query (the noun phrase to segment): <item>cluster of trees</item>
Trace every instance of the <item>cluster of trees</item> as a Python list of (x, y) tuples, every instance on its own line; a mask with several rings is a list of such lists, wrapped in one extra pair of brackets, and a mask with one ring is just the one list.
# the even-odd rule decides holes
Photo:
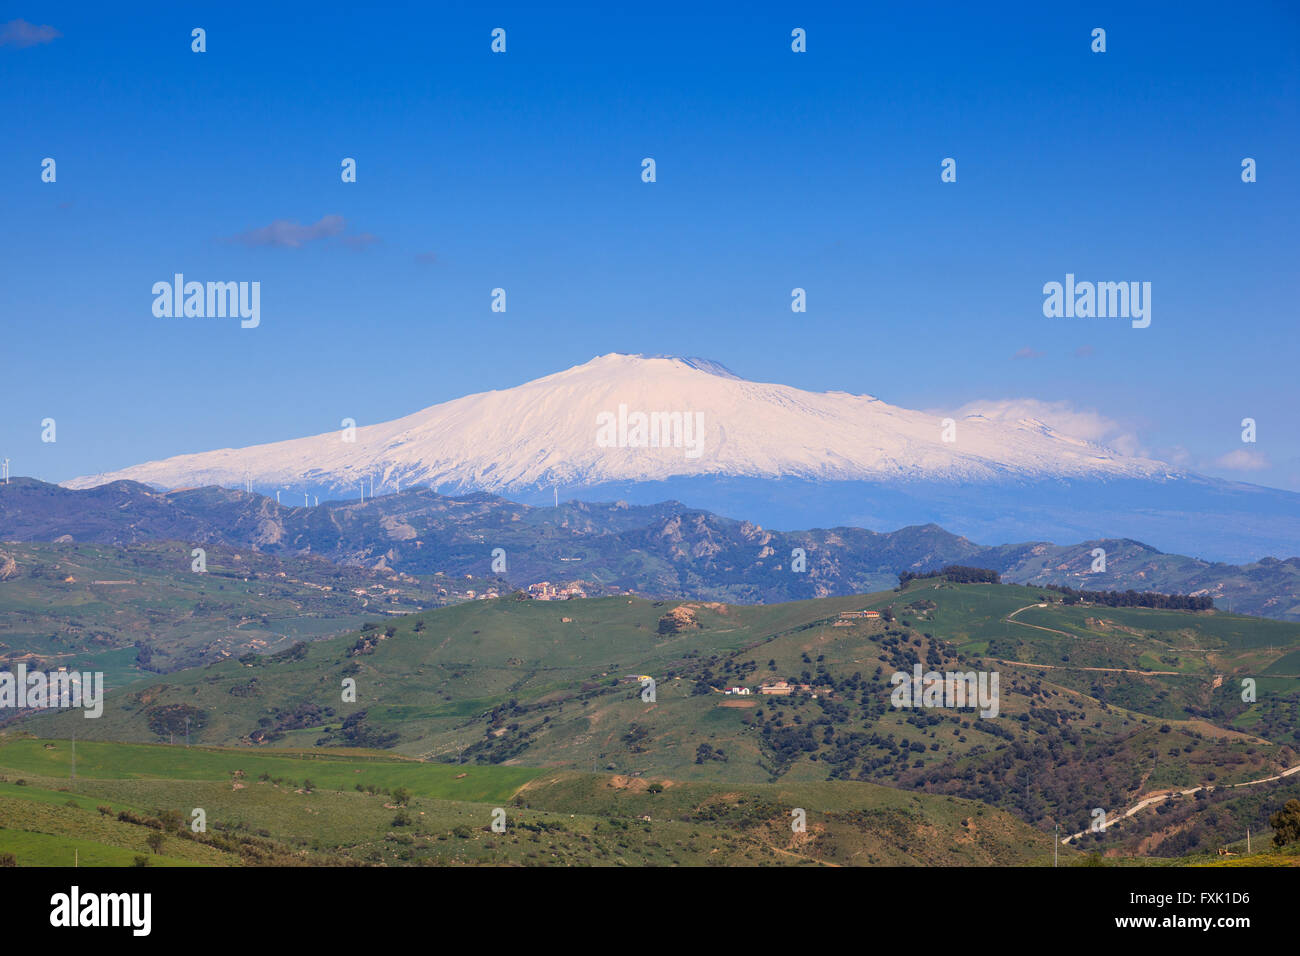
[(1283, 808), (1270, 817), (1270, 824), (1274, 831), (1273, 842), (1276, 846), (1281, 847), (1293, 842), (1300, 841), (1300, 800), (1291, 799), (1286, 802)]
[(786, 772), (792, 765), (804, 755), (816, 753), (821, 748), (814, 736), (815, 724), (786, 725), (778, 712), (774, 720), (764, 720), (760, 725), (760, 737), (765, 757), (771, 762), (775, 777)]
[(359, 711), (345, 717), (340, 726), (338, 734), (346, 746), (376, 749), (388, 749), (397, 743), (400, 735), (395, 732), (385, 733), (364, 722), (367, 711)]
[(1044, 588), (1060, 593), (1064, 604), (1071, 605), (1083, 602), (1112, 607), (1137, 607), (1200, 611), (1210, 610), (1214, 608), (1213, 598), (1206, 596), (1194, 596), (1135, 591), (1131, 589), (1124, 591), (1100, 591), (1078, 590), (1065, 586), (1048, 584)]
[(727, 757), (724, 751), (719, 748), (716, 749), (707, 743), (701, 743), (697, 749), (695, 764), (703, 764), (709, 761), (714, 761), (727, 762)]
[[(272, 708), (270, 713), (259, 718), (259, 726), (268, 730), (260, 739), (264, 742), (270, 742), (282, 738), (285, 732), (323, 725), (336, 714), (334, 708), (329, 706), (323, 706), (316, 702), (307, 700), (296, 703), (292, 709)], [(256, 686), (249, 688), (247, 692), (241, 692), (241, 684), (231, 687), (230, 692), (238, 696), (250, 696), (257, 692)]]
[(944, 577), (955, 583), (1001, 583), (999, 572), (988, 569), (958, 565), (947, 565), (941, 569), (917, 573), (905, 571), (899, 574), (899, 588), (905, 587), (912, 580)]
[[(367, 711), (362, 710), (346, 716), (337, 728), (325, 726), (325, 735), (317, 739), (316, 747), (343, 746), (374, 749), (389, 749), (399, 741), (399, 734), (395, 732), (386, 733), (372, 725), (365, 722)], [(310, 726), (323, 721), (325, 716), (331, 716), (335, 713), (332, 708), (325, 708), (313, 723), (307, 723), (302, 726)], [(263, 733), (263, 739), (269, 743), (285, 735), (278, 731), (268, 734)], [(259, 731), (249, 737), (255, 742), (259, 742), (258, 737)], [(308, 705), (300, 705), (298, 711), (304, 711)]]
[[(226, 853), (237, 854), (246, 865), (336, 865), (344, 862), (344, 856), (309, 852), (305, 858), (302, 852), (272, 839), (267, 830), (258, 830), (256, 836), (238, 831), (248, 831), (248, 825), (243, 822), (231, 826), (215, 823), (213, 829), (220, 832), (193, 832), (179, 810), (156, 810), (156, 817), (124, 810), (115, 814), (118, 821), (147, 829), (146, 842), (153, 854), (161, 853), (167, 839), (182, 840), (204, 845)], [(101, 805), (96, 808), (103, 817), (111, 817), (115, 813), (112, 807)], [(148, 856), (135, 856), (135, 866), (145, 866), (149, 864)]]
[(649, 736), (649, 731), (639, 723), (631, 723), (627, 732), (622, 735), (622, 741), (628, 745), (629, 750), (633, 753), (643, 753), (646, 749), (642, 742)]
[(193, 733), (200, 731), (207, 723), (207, 712), (191, 705), (179, 704), (158, 705), (146, 711), (149, 728), (160, 737), (168, 737), (173, 734), (182, 735), (187, 731), (187, 718), (189, 719), (188, 730)]
[(153, 647), (147, 643), (139, 642), (135, 645), (137, 650), (136, 665), (142, 670), (154, 670), (151, 666), (153, 658)]

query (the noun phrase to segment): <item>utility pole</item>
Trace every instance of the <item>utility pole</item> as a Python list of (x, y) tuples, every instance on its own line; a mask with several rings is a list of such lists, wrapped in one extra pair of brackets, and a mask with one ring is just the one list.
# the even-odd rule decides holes
[(1058, 858), (1060, 841), (1059, 838), (1059, 823), (1055, 825), (1054, 838), (1054, 846), (1053, 863), (1054, 869), (1058, 864)]
[(1250, 830), (1248, 826), (1247, 831), (1247, 854), (1250, 855), (1251, 853), (1251, 839)]
[(72, 733), (72, 746), (71, 769), (71, 781), (75, 784), (75, 728)]
[(189, 734), (191, 719), (191, 717), (187, 715), (185, 719), (186, 733), (186, 746), (188, 749), (190, 745)]

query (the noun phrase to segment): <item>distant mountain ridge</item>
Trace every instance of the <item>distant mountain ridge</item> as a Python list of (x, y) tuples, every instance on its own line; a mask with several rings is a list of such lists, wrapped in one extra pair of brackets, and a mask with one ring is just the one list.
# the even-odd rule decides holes
[[(566, 502), (556, 507), (533, 507), (483, 493), (450, 498), (422, 488), (362, 501), (324, 502), (318, 507), (290, 507), (255, 493), (210, 487), (162, 493), (134, 482), (116, 482), (80, 492), (22, 477), (0, 488), (0, 540), (49, 541), (68, 535), (75, 541), (124, 544), (156, 540), (209, 542), (276, 553), (317, 555), (344, 564), (418, 574), (495, 575), (493, 549), (503, 548), (506, 567), (499, 575), (518, 587), (534, 583), (583, 580), (654, 596), (766, 603), (872, 591), (894, 585), (901, 571), (924, 571), (955, 563), (992, 568), (1014, 583), (1056, 583), (1089, 590), (1141, 590), (1212, 596), (1224, 609), (1287, 620), (1300, 620), (1300, 557), (1269, 558), (1240, 567), (1163, 552), (1132, 539), (1097, 539), (1067, 546), (1038, 541), (986, 547), (931, 523), (884, 533), (849, 527), (780, 532), (671, 501), (652, 504)], [(1093, 548), (1106, 549), (1106, 572), (1092, 573)], [(800, 559), (805, 571), (792, 570)]]
[(189, 454), (68, 480), (64, 486), (80, 490), (126, 479), (165, 489), (214, 485), (325, 498), (357, 498), (422, 486), (447, 494), (487, 491), (530, 504), (549, 503), (553, 496), (646, 504), (667, 500), (689, 501), (711, 511), (776, 527), (899, 526), (935, 522), (968, 537), (990, 540), (1138, 537), (1160, 548), (1241, 563), (1269, 554), (1293, 553), (1300, 538), (1300, 494), (1190, 475), (1159, 461), (1130, 456), (1065, 434), (1034, 418), (1009, 421), (972, 415), (955, 419), (887, 404), (872, 395), (809, 391), (785, 385), (747, 381), (712, 359), (614, 354), (515, 387), (464, 396), (379, 425), (343, 422), (337, 431), (285, 441)]

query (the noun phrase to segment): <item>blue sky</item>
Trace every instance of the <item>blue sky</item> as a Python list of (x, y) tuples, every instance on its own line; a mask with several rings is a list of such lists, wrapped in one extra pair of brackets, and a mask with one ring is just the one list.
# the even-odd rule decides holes
[[(950, 409), (994, 402), (1047, 415), (1099, 438), (1217, 476), (1300, 490), (1296, 223), (1300, 221), (1300, 7), (1262, 2), (1242, 12), (1210, 4), (1022, 4), (984, 11), (751, 3), (723, 16), (690, 5), (451, 8), (338, 6), (305, 14), (273, 4), (138, 5), (129, 17), (112, 7), (82, 3), (11, 5), (0, 17), (0, 180), (4, 405), (0, 449), (18, 473), (58, 480), (176, 454), (323, 433), (347, 416), (372, 424), (475, 391), (512, 386), (612, 351), (710, 356), (747, 378), (872, 394), (908, 408)], [(261, 327), (246, 330), (230, 320), (154, 318), (151, 286), (179, 271), (189, 279), (261, 282)], [(1152, 282), (1152, 326), (1137, 331), (1122, 319), (1045, 319), (1042, 286), (1071, 272), (1083, 280)], [(263, 241), (268, 226), (343, 223), (292, 245)], [(808, 313), (790, 312), (790, 289), (807, 289)], [(1241, 183), (1242, 157), (1257, 159), (1258, 183)], [(341, 158), (357, 159), (358, 182), (340, 182)], [(1258, 443), (1241, 443), (1241, 418), (1258, 421)], [(957, 159), (957, 183), (940, 183), (942, 158)], [(507, 29), (507, 53), (489, 51), (492, 28)], [(191, 53), (191, 28), (207, 30), (207, 53)], [(808, 53), (790, 51), (792, 28), (807, 30)], [(507, 289), (508, 312), (490, 311), (492, 288)], [(1090, 52), (1092, 28), (1107, 29), (1107, 52)], [(40, 442), (43, 418), (57, 420), (57, 443)], [(641, 159), (656, 159), (657, 183), (641, 182)], [(42, 158), (57, 160), (57, 182), (40, 181)]]

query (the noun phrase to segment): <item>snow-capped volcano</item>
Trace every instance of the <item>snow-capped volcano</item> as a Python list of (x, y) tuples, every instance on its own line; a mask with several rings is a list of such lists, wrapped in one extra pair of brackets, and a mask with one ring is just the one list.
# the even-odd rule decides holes
[(183, 455), (65, 482), (69, 488), (84, 488), (123, 478), (168, 488), (211, 484), (351, 493), (373, 481), (376, 493), (422, 484), (442, 489), (482, 490), (501, 493), (555, 486), (565, 488), (698, 477), (890, 482), (915, 480), (965, 483), (1060, 478), (1164, 478), (1168, 470), (1162, 463), (1124, 456), (1096, 444), (1065, 435), (1037, 420), (1004, 421), (972, 416), (954, 420), (890, 405), (869, 395), (806, 391), (788, 386), (743, 380), (718, 363), (697, 359), (611, 354), (507, 390), (485, 392), (438, 404), (393, 421), (256, 446)]

